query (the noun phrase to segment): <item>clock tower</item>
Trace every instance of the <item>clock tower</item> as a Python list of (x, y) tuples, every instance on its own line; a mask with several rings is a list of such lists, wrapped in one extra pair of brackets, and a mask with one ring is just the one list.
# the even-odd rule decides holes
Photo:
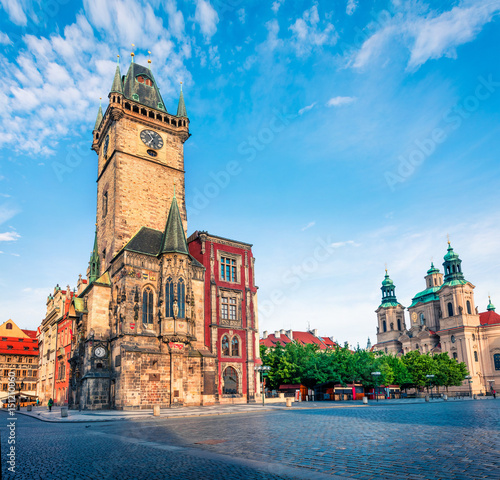
[(184, 163), (183, 144), (189, 137), (189, 124), (183, 97), (181, 93), (177, 115), (172, 115), (167, 111), (151, 69), (132, 62), (126, 75), (122, 76), (118, 64), (109, 96), (109, 105), (104, 115), (100, 106), (93, 134), (92, 149), (98, 154), (97, 199), (97, 249), (100, 260), (100, 274), (107, 270), (112, 259), (142, 227), (163, 231), (169, 210), (174, 194), (174, 185), (184, 232), (188, 229), (185, 202)]

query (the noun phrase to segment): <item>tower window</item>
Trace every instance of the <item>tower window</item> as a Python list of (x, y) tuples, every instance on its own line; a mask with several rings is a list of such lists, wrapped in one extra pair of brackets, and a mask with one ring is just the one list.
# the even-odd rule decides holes
[(494, 354), (493, 358), (494, 360), (494, 366), (496, 371), (500, 370), (500, 354), (496, 353), (498, 354)]
[(185, 285), (184, 280), (180, 277), (177, 287), (177, 295), (178, 299), (179, 313), (178, 318), (185, 318)]
[(401, 319), (398, 318), (397, 321), (398, 330), (401, 330)]
[(423, 313), (421, 313), (420, 316), (420, 323), (421, 325), (425, 325), (425, 317)]
[(165, 286), (166, 292), (165, 291), (166, 297), (166, 317), (173, 317), (173, 313), (174, 291), (174, 287), (173, 282), (171, 277), (168, 277), (166, 283), (166, 288)]
[(387, 330), (387, 325), (385, 319), (383, 322), (383, 332), (386, 332)]
[(143, 324), (153, 324), (153, 293), (151, 288), (147, 287), (143, 293), (143, 299), (142, 312)]
[(458, 357), (457, 352), (453, 352), (453, 358), (458, 361)]
[(140, 75), (136, 77), (136, 79), (139, 83), (144, 84), (150, 87), (154, 86), (153, 85), (153, 83), (151, 79), (143, 75)]
[(12, 330), (12, 325), (11, 323), (7, 323), (6, 328), (7, 329)]
[(467, 309), (467, 313), (470, 314), (472, 314), (472, 310), (470, 301), (468, 300), (467, 299), (466, 305)]
[(474, 351), (474, 361), (477, 362), (478, 362), (478, 352), (476, 351)]
[(103, 196), (102, 214), (103, 218), (107, 216), (108, 210), (108, 192), (105, 192)]
[(451, 302), (450, 301), (447, 305), (448, 311), (448, 316), (451, 317), (454, 315), (453, 308), (453, 306)]

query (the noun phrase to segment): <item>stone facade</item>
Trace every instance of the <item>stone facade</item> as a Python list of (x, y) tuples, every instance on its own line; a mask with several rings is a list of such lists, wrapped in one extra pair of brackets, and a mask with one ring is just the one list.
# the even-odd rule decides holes
[(405, 308), (396, 301), (394, 284), (387, 274), (382, 284), (382, 303), (376, 312), (378, 321), (376, 350), (382, 350), (389, 353), (402, 354), (416, 349), (423, 353), (433, 353), (448, 352), (450, 356), (467, 365), (471, 380), (452, 390), (477, 393), (500, 389), (500, 315), (496, 314), (490, 301), (487, 312), (480, 313), (474, 302), (474, 285), (465, 279), (462, 270), (460, 258), (449, 245), (447, 253), (444, 258), (444, 275), (432, 264), (425, 277), (426, 289), (416, 295), (408, 309), (410, 320), (410, 327), (406, 327), (404, 318)]
[[(167, 114), (150, 69), (132, 63), (126, 76), (121, 77), (118, 66), (105, 115), (100, 108), (93, 135), (92, 149), (98, 154), (97, 207), (95, 242), (87, 274), (88, 284), (79, 283), (77, 296), (73, 299), (68, 314), (73, 324), (69, 405), (74, 408), (92, 409), (111, 408), (123, 409), (212, 404), (221, 401), (219, 343), (211, 339), (210, 324), (217, 306), (207, 301), (206, 295), (210, 274), (209, 266), (192, 254), (186, 240), (187, 220), (185, 204), (183, 143), (189, 138), (189, 126), (182, 94), (177, 115)], [(238, 293), (246, 310), (241, 330), (240, 356), (235, 367), (246, 380), (241, 400), (252, 401), (256, 387), (253, 363), (258, 356), (256, 349), (256, 290), (253, 277), (253, 259), (249, 245), (235, 242), (241, 251), (243, 278)]]

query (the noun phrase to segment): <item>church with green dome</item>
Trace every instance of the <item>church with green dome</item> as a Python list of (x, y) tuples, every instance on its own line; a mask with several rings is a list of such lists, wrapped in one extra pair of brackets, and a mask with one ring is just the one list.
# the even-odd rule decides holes
[[(397, 301), (395, 284), (386, 271), (382, 286), (382, 301), (377, 310), (377, 343), (373, 348), (377, 350), (400, 355), (416, 349), (424, 354), (448, 352), (451, 357), (467, 365), (471, 378), (472, 393), (477, 393), (500, 389), (500, 318), (490, 300), (486, 312), (480, 313), (474, 301), (474, 285), (465, 278), (462, 268), (462, 261), (449, 242), (444, 259), (442, 272), (432, 263), (425, 277), (425, 289), (415, 295), (407, 309)], [(470, 391), (469, 384), (465, 384), (455, 390)], [(405, 320), (405, 309), (409, 315), (408, 326)]]

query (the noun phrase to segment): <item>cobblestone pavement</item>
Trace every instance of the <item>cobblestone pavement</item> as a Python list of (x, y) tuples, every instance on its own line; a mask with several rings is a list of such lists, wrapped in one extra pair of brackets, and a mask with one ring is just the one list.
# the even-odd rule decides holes
[(459, 479), (500, 479), (500, 400), (411, 404), (373, 405), (366, 408), (281, 410), (236, 415), (166, 419), (151, 418), (124, 422), (61, 424), (46, 423), (24, 416), (18, 416), (16, 431), (17, 439), (16, 474), (9, 473), (5, 462), (7, 447), (7, 424), (10, 419), (6, 414), (0, 416), (2, 443), (2, 478), (27, 480), (114, 479), (124, 480), (135, 479), (286, 479), (290, 478), (319, 479), (329, 478), (454, 480)]

